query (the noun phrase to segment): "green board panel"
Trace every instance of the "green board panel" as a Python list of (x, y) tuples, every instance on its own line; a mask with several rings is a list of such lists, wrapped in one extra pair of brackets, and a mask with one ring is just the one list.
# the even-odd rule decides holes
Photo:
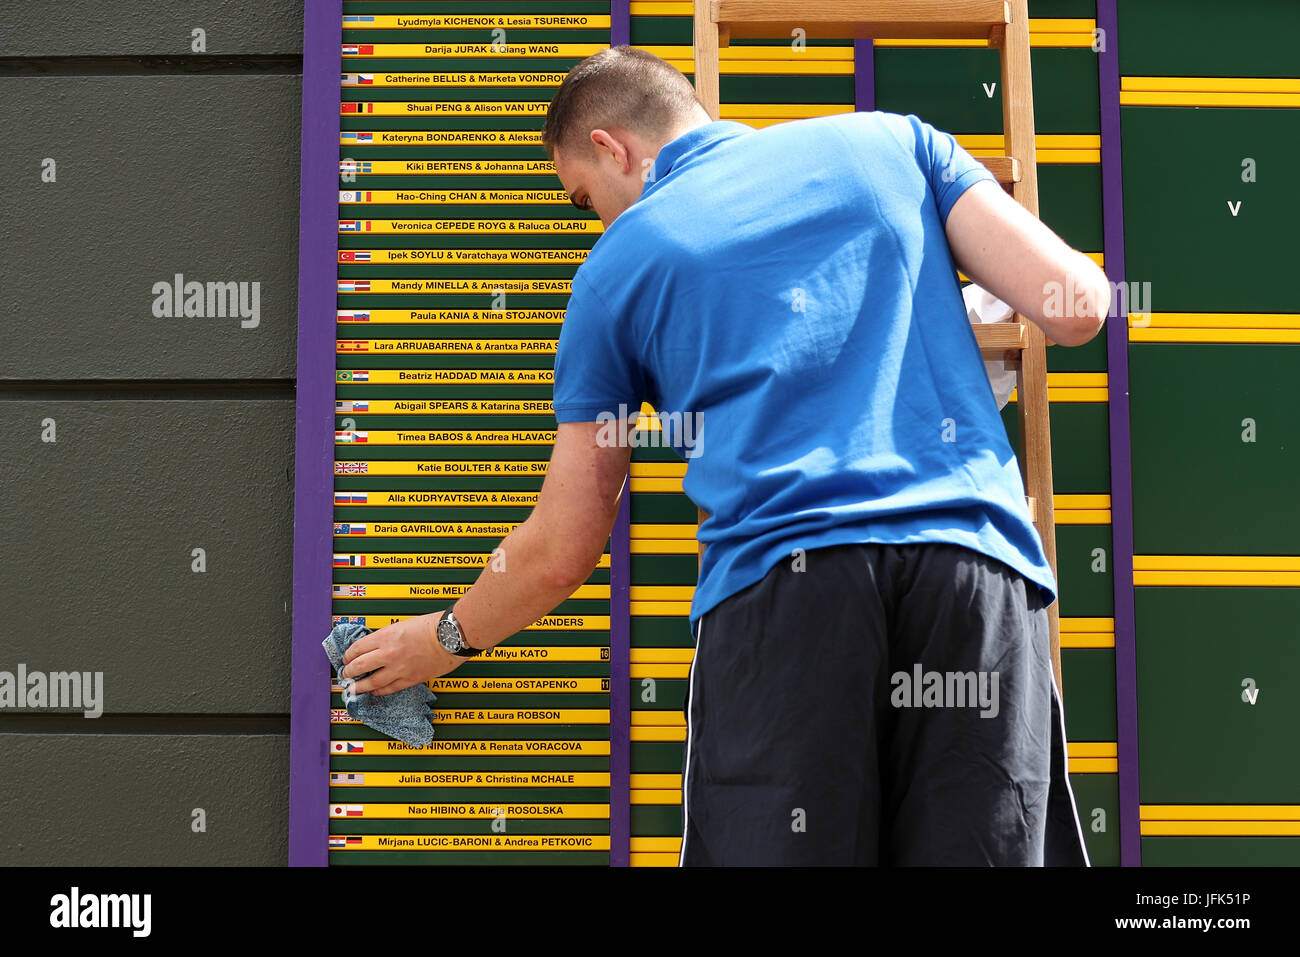
[[(953, 134), (1002, 133), (1003, 125), (1000, 65), (998, 51), (963, 48), (900, 48), (882, 47), (875, 50), (876, 109), (899, 113), (914, 113), (935, 126)], [(1030, 53), (1037, 134), (1097, 134), (1100, 130), (1099, 96), (1096, 56), (1090, 49), (1035, 47)]]
[(1300, 403), (1300, 345), (1151, 343), (1130, 345), (1130, 362), (1135, 548), (1136, 554), (1295, 554), (1300, 536), (1300, 509), (1296, 508), (1296, 477), (1300, 472), (1300, 424), (1294, 414)]
[(1300, 33), (1300, 7), (1291, 0), (1258, 0), (1226, 6), (1218, 0), (1180, 0), (1175, 5), (1163, 0), (1120, 0), (1118, 10), (1120, 74), (1141, 76), (1300, 77), (1300, 60), (1296, 58), (1295, 39)]
[[(1300, 305), (1288, 252), (1294, 245), (1295, 193), (1293, 177), (1295, 156), (1300, 153), (1300, 110), (1256, 108), (1191, 108), (1142, 106), (1121, 108), (1126, 281), (1150, 284), (1149, 312), (1297, 312)], [(1243, 182), (1243, 160), (1256, 161), (1256, 182)]]
[(1114, 774), (1076, 773), (1070, 775), (1070, 782), (1091, 866), (1118, 866), (1120, 862), (1119, 845), (1120, 819), (1119, 809), (1118, 776)]
[(1061, 655), (1067, 740), (1073, 742), (1115, 742), (1117, 733), (1115, 683), (1115, 657), (1113, 649), (1092, 649), (1062, 648)]
[[(1294, 624), (1300, 614), (1300, 591), (1290, 588), (1137, 587), (1136, 591), (1139, 745), (1142, 804), (1221, 803), (1300, 803), (1300, 765), (1295, 760), (1295, 729), (1300, 726), (1300, 646), (1296, 643)], [(1253, 704), (1248, 700), (1248, 678), (1257, 692)]]
[(1142, 866), (1217, 867), (1243, 866), (1300, 866), (1300, 837), (1241, 837), (1205, 836), (1183, 837), (1158, 836), (1141, 838)]
[[(1109, 430), (1108, 407), (1105, 402), (1087, 402), (1060, 401), (1051, 403), (1049, 413), (1052, 444), (1053, 491), (1057, 494), (1108, 494), (1110, 490), (1109, 461)], [(1013, 449), (1019, 450), (1019, 413), (1016, 402), (1010, 402), (1000, 411)]]

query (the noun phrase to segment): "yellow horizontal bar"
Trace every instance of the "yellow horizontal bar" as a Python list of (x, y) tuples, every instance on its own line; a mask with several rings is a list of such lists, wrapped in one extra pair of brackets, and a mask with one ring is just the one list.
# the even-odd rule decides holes
[(635, 708), (630, 711), (630, 723), (632, 727), (660, 728), (685, 727), (685, 717), (683, 711), (675, 710), (648, 710)]
[(630, 677), (634, 679), (684, 679), (689, 677), (689, 664), (671, 664), (657, 663), (655, 664), (631, 664), (630, 669)]
[(1158, 312), (1128, 316), (1129, 326), (1140, 328), (1200, 328), (1223, 329), (1300, 329), (1300, 313), (1209, 313)]
[(682, 478), (639, 478), (633, 475), (630, 479), (630, 491), (639, 492), (682, 493)]
[(630, 543), (630, 553), (635, 554), (698, 554), (698, 545), (694, 538), (669, 540), (665, 539), (633, 539)]
[[(1040, 164), (1098, 164), (1101, 160), (1101, 150), (1053, 150), (1038, 148), (1036, 152), (1036, 161)], [(982, 148), (967, 151), (977, 158), (984, 158), (1003, 155), (1002, 153), (993, 149)]]
[(1106, 634), (1082, 633), (1069, 633), (1062, 631), (1060, 635), (1060, 644), (1061, 648), (1083, 649), (1115, 648), (1115, 638), (1113, 632)]
[(1064, 509), (1057, 508), (1054, 512), (1055, 523), (1059, 525), (1105, 525), (1113, 523), (1112, 514), (1109, 509), (1103, 510)]
[(1109, 509), (1111, 505), (1111, 496), (1107, 494), (1054, 494), (1053, 498), (1055, 509)]
[[(874, 41), (874, 46), (909, 48), (925, 47), (934, 48), (992, 48), (990, 41), (983, 39), (943, 39), (881, 38)], [(1094, 40), (1092, 34), (1066, 33), (1035, 33), (1030, 31), (1030, 48), (1059, 47), (1092, 47)]]
[(667, 539), (694, 539), (697, 533), (698, 527), (695, 523), (669, 524), (658, 524), (632, 523), (630, 527), (630, 535), (633, 540), (640, 538)]
[(1100, 758), (1117, 756), (1117, 742), (1068, 742), (1067, 749), (1070, 758)]
[(1300, 329), (1188, 329), (1184, 328), (1168, 329), (1136, 328), (1130, 327), (1129, 332), (1129, 342), (1184, 342), (1258, 344), (1289, 344), (1300, 343)]
[[(1048, 402), (1108, 402), (1108, 390), (1104, 388), (1048, 388)], [(1008, 401), (1013, 402), (1018, 401), (1018, 391), (1014, 388)]]
[(1158, 571), (1144, 572), (1134, 571), (1134, 585), (1151, 586), (1243, 586), (1266, 587), (1300, 587), (1300, 571), (1281, 572), (1251, 571)]
[(1300, 92), (1290, 93), (1186, 92), (1169, 91), (1165, 92), (1120, 92), (1120, 105), (1235, 107), (1272, 107), (1289, 108), (1300, 107)]
[(684, 742), (686, 737), (686, 730), (685, 726), (677, 727), (655, 727), (635, 726), (630, 729), (630, 741), (676, 742)]
[(1300, 93), (1300, 78), (1203, 77), (1135, 76), (1122, 76), (1121, 81), (1121, 92), (1255, 92)]
[(636, 867), (677, 867), (680, 860), (679, 854), (659, 853), (629, 853), (629, 866)]
[(633, 805), (681, 805), (682, 797), (680, 790), (662, 789), (632, 789), (629, 793), (629, 803)]
[(1250, 820), (1291, 821), (1300, 820), (1300, 804), (1288, 805), (1185, 805), (1140, 805), (1140, 820), (1173, 820), (1184, 821), (1205, 820), (1209, 821)]
[[(1036, 150), (1101, 150), (1101, 134), (1036, 134), (1035, 139)], [(996, 150), (1000, 156), (1005, 151), (1005, 134), (953, 134), (958, 143), (970, 152), (976, 149)]]
[(692, 602), (686, 601), (676, 602), (666, 601), (630, 601), (630, 614), (634, 616), (656, 616), (689, 617)]
[(1116, 758), (1098, 758), (1087, 757), (1083, 758), (1071, 758), (1068, 763), (1069, 773), (1117, 773), (1118, 763)]
[(681, 837), (660, 836), (656, 837), (638, 837), (634, 836), (630, 838), (629, 847), (631, 852), (679, 852), (681, 847)]
[[(720, 60), (719, 75), (853, 75), (854, 63), (837, 60), (821, 59), (805, 59), (798, 56), (788, 58)], [(680, 59), (666, 61), (683, 73), (689, 74), (694, 72), (694, 60)], [(780, 52), (780, 48), (776, 48), (775, 52)]]
[[(854, 54), (852, 45), (831, 46), (823, 45), (812, 45), (796, 51), (789, 43), (779, 41), (769, 45), (733, 45), (719, 49), (719, 61), (755, 60), (790, 59), (825, 60), (853, 62)], [(683, 72), (693, 72), (694, 49), (692, 45), (676, 45), (636, 45), (638, 49), (646, 50), (676, 65), (685, 63), (691, 66), (692, 70), (685, 70), (679, 65)]]
[(634, 664), (673, 663), (689, 663), (693, 658), (695, 649), (687, 647), (679, 648), (630, 648), (630, 662)]
[(686, 463), (658, 462), (631, 462), (630, 467), (630, 474), (634, 477), (673, 477), (680, 478), (685, 475), (687, 468)]
[(658, 789), (680, 789), (683, 776), (679, 773), (633, 773), (629, 775), (631, 788)]
[(808, 104), (758, 103), (724, 104), (720, 106), (721, 119), (742, 120), (749, 118), (801, 118), (844, 114), (854, 112), (854, 106), (846, 104)]
[(1059, 622), (1061, 631), (1080, 633), (1085, 632), (1102, 633), (1109, 632), (1113, 633), (1115, 620), (1111, 617), (1060, 617)]
[(1134, 556), (1134, 569), (1148, 571), (1196, 571), (1203, 570), (1226, 571), (1300, 571), (1300, 556), (1282, 555), (1156, 555), (1145, 554)]
[(1300, 821), (1142, 821), (1140, 825), (1140, 834), (1146, 836), (1300, 836)]

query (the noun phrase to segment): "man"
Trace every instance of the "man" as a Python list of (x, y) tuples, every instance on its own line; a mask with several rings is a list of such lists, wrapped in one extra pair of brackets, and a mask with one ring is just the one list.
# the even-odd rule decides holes
[[(348, 651), (347, 677), (379, 669), (355, 689), (385, 694), (448, 672), (476, 648), (489, 648), (552, 609), (591, 574), (613, 524), (631, 451), (609, 422), (649, 403), (679, 426), (667, 437), (688, 463), (683, 490), (709, 517), (698, 530), (706, 547), (690, 618), (697, 645), (688, 688), (682, 864), (1028, 864), (1088, 862), (1065, 772), (1064, 729), (1051, 673), (1046, 609), (1056, 597), (1056, 582), (1028, 515), (1023, 488), (960, 294), (955, 266), (1069, 347), (1090, 341), (1103, 323), (1110, 296), (1104, 273), (1006, 195), (984, 168), (949, 137), (912, 116), (861, 113), (780, 124), (760, 131), (729, 121), (711, 122), (682, 73), (647, 52), (616, 46), (571, 69), (549, 107), (542, 140), (574, 205), (597, 212), (606, 229), (575, 276), (555, 361), (556, 442), (537, 505), (526, 522), (502, 541), (507, 571), (486, 570), (451, 610), (382, 628)], [(1049, 289), (1068, 291), (1070, 315), (1049, 315)]]

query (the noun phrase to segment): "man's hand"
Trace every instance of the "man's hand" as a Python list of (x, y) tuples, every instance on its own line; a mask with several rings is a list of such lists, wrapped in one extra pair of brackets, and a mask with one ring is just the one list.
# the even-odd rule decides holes
[(445, 611), (400, 621), (377, 630), (352, 644), (343, 655), (344, 665), (339, 678), (346, 678), (374, 672), (351, 686), (354, 694), (369, 692), (378, 695), (390, 694), (449, 673), (466, 660), (446, 651), (436, 637), (438, 623)]

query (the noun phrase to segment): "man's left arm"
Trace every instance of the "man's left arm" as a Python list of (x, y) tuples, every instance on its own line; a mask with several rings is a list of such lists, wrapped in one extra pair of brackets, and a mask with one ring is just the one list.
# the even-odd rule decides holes
[[(599, 444), (600, 431), (609, 427), (602, 422), (561, 422), (538, 500), (529, 517), (503, 540), (475, 582), (456, 603), (456, 614), (467, 642), (475, 648), (490, 648), (552, 610), (587, 580), (602, 554), (616, 516), (627, 473), (631, 446)], [(446, 674), (468, 659), (447, 653), (436, 638), (436, 627), (442, 611), (388, 625), (355, 642), (344, 655), (343, 677), (375, 672), (353, 686), (354, 693), (388, 694)]]

